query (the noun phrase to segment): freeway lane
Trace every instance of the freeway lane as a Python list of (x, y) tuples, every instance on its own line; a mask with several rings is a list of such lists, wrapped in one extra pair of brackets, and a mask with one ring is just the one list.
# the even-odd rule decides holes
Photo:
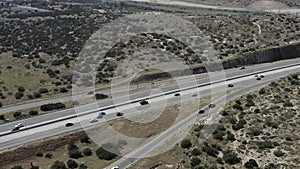
[[(27, 126), (35, 125), (39, 124), (56, 119), (61, 119), (65, 117), (76, 116), (76, 112), (73, 108), (52, 113), (35, 117), (1, 125), (0, 126), (0, 136), (1, 133), (10, 131), (16, 124), (21, 123)], [(283, 61), (258, 65), (250, 66), (245, 69), (241, 70), (237, 69), (233, 69), (225, 70), (226, 77), (228, 78), (237, 77), (244, 74), (255, 74), (255, 72), (263, 72), (272, 69), (278, 69), (282, 67), (286, 67), (300, 63), (300, 59), (294, 59), (292, 60), (285, 60)], [(82, 106), (77, 108), (77, 112), (80, 108), (81, 112), (87, 111), (91, 111), (90, 109), (94, 107), (105, 109), (104, 107), (112, 108), (114, 106), (118, 103), (128, 102), (128, 98), (126, 96), (124, 97), (114, 98), (113, 100), (109, 100), (98, 103), (98, 105), (90, 104)], [(143, 92), (136, 93), (129, 96), (130, 100), (141, 98), (148, 97), (151, 91), (145, 91)], [(172, 85), (174, 86), (169, 86), (157, 89), (160, 91), (160, 94), (163, 94), (169, 91), (178, 89), (178, 85)], [(187, 82), (179, 85), (182, 87), (189, 87), (190, 85), (194, 85), (194, 83), (190, 83), (188, 79), (192, 79), (192, 76), (188, 77), (182, 77), (180, 81)], [(210, 78), (203, 78), (199, 80), (198, 79), (197, 84), (202, 85), (210, 82)]]
[[(0, 138), (0, 148), (1, 150), (32, 142), (38, 140), (52, 136), (58, 135), (67, 132), (81, 128), (78, 122), (76, 115), (75, 117), (46, 125), (44, 125), (26, 130), (11, 134), (5, 135)], [(260, 81), (256, 80), (253, 75), (231, 80), (225, 83), (232, 83), (239, 88), (240, 91), (244, 91), (250, 86), (255, 86), (259, 84), (265, 84), (266, 82), (273, 81), (279, 78), (287, 75), (293, 73), (300, 71), (300, 66), (296, 66), (287, 68), (283, 69), (279, 69), (271, 72), (265, 72), (264, 75), (267, 76)], [(201, 96), (210, 94), (210, 87), (217, 91), (224, 87), (224, 83), (217, 83), (210, 86), (205, 86), (198, 88), (194, 88), (181, 92), (183, 96), (188, 96), (190, 97), (185, 97), (188, 101), (188, 98), (193, 99), (190, 94), (195, 93), (201, 92)], [(108, 114), (106, 118), (108, 120), (116, 119), (115, 112), (121, 110), (126, 112), (125, 115), (130, 116), (131, 108), (140, 107), (139, 103), (134, 103), (132, 104), (126, 104), (121, 106), (116, 109), (114, 108), (106, 110)], [(162, 106), (158, 103), (166, 99), (171, 99), (171, 104), (179, 100), (173, 100), (175, 95), (171, 94), (170, 95), (149, 99), (153, 107), (157, 107)], [(83, 121), (83, 125), (89, 125), (88, 120), (97, 116), (97, 112), (88, 113), (79, 118)], [(75, 126), (68, 128), (64, 127), (64, 124), (68, 122), (74, 122)], [(30, 118), (26, 120), (31, 120)], [(100, 123), (104, 121), (99, 121)]]
[[(243, 70), (239, 70), (239, 68), (233, 69), (229, 69), (225, 70), (225, 74), (227, 78), (243, 74), (250, 73), (256, 71), (264, 70), (276, 67), (278, 67), (286, 65), (290, 65), (296, 63), (300, 63), (300, 58), (296, 58), (298, 59), (284, 60), (280, 61), (271, 63), (260, 64), (249, 66), (247, 66), (247, 68)], [(91, 97), (92, 96), (86, 94), (80, 94), (80, 95), (64, 97), (65, 98), (52, 99), (40, 101), (18, 105), (0, 108), (0, 114), (2, 114), (6, 112), (18, 111), (19, 110), (31, 108), (40, 106), (44, 104), (60, 102), (65, 102), (73, 100), (73, 99), (82, 98), (82, 99)], [(194, 76), (197, 78), (203, 78), (198, 84), (209, 82), (209, 79), (207, 73), (203, 74), (199, 74)], [(161, 81), (155, 82), (155, 85), (164, 84), (168, 83), (169, 82), (173, 80), (163, 80)], [(118, 87), (113, 89), (115, 90), (113, 91), (118, 92), (123, 91), (126, 87)], [(151, 83), (142, 83), (144, 84), (139, 84), (139, 87), (147, 87), (151, 86)], [(96, 93), (103, 93), (110, 94), (112, 90), (108, 89), (110, 90), (103, 90)], [(106, 101), (99, 103), (102, 106), (106, 106), (110, 104), (109, 101)], [(130, 89), (136, 89), (136, 85), (132, 85), (134, 86), (130, 86)], [(183, 80), (187, 77), (178, 77), (178, 79), (183, 79)], [(69, 113), (67, 113), (63, 112), (59, 114), (65, 115)], [(137, 93), (137, 97), (142, 94)], [(74, 112), (70, 113), (73, 114)]]

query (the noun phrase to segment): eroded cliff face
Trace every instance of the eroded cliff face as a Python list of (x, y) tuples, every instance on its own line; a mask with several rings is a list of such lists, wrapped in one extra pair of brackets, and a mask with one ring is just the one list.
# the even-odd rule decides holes
[[(286, 59), (291, 59), (295, 58), (300, 57), (300, 43), (296, 43), (298, 44), (295, 44), (279, 47), (261, 50), (253, 52), (246, 53), (241, 56), (237, 57), (224, 61), (223, 62), (223, 69), (227, 69), (248, 65), (263, 63), (268, 63)], [(178, 71), (168, 72), (170, 73), (164, 72), (152, 74), (145, 74), (132, 81), (134, 83), (138, 81), (140, 82), (143, 81), (151, 81), (155, 79), (167, 78), (173, 76), (173, 77), (186, 75), (190, 74), (191, 70), (176, 70)], [(194, 74), (198, 74), (207, 72), (207, 69), (203, 66), (198, 66), (200, 67), (193, 68), (192, 71)], [(216, 70), (221, 69), (219, 68), (221, 67), (217, 66)], [(215, 66), (209, 66), (210, 68)], [(209, 70), (212, 71), (214, 70)]]
[(248, 53), (243, 54), (241, 57), (236, 58), (223, 62), (223, 65), (224, 69), (225, 69), (242, 66), (243, 65), (247, 65), (263, 63), (268, 63), (272, 62), (286, 59), (290, 59), (300, 57), (300, 43), (297, 44), (296, 44), (280, 47), (267, 49)]

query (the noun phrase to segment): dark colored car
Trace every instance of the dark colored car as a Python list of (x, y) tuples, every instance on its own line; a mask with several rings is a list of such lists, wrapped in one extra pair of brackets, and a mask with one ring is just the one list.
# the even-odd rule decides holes
[(139, 103), (142, 105), (146, 105), (150, 103), (146, 100), (144, 100)]
[(66, 123), (65, 125), (66, 127), (70, 127), (74, 125), (74, 123)]
[(94, 91), (90, 91), (86, 94), (89, 95), (93, 95), (94, 93)]
[(209, 108), (213, 108), (217, 106), (216, 105), (212, 103), (210, 105), (209, 103)]
[(265, 76), (264, 75), (260, 75), (260, 78), (264, 78)]
[(104, 112), (99, 113), (102, 115), (106, 115), (106, 113)]
[(194, 93), (193, 92), (192, 97), (196, 97), (197, 95), (198, 94)]
[(203, 109), (199, 110), (198, 114), (204, 114), (205, 112), (205, 110), (201, 110)]
[(261, 78), (259, 77), (257, 78), (255, 79), (257, 80), (261, 80)]
[(234, 87), (234, 85), (232, 84), (228, 84), (228, 87)]
[(239, 69), (242, 70), (246, 68), (244, 66)]
[(177, 93), (173, 96), (180, 96), (180, 93)]
[(117, 111), (116, 116), (123, 116), (124, 114), (125, 113), (118, 112)]

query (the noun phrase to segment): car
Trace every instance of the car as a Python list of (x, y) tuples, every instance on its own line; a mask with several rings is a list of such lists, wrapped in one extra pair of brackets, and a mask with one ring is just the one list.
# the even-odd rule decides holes
[(93, 123), (98, 122), (98, 120), (96, 119), (92, 119), (88, 122)]
[(228, 84), (228, 87), (234, 87), (234, 85), (232, 84)]
[(261, 78), (259, 77), (257, 78), (255, 79), (257, 80), (261, 80)]
[(254, 77), (258, 77), (260, 76), (256, 74)]
[(94, 93), (94, 91), (90, 91), (86, 94), (89, 95), (93, 95)]
[(206, 111), (202, 109), (198, 111), (198, 114), (204, 114), (205, 112)]
[(209, 108), (213, 108), (217, 106), (216, 105), (212, 103), (210, 105), (209, 103)]
[(117, 116), (123, 116), (125, 114), (121, 112), (117, 112), (116, 115)]
[(243, 67), (240, 67), (240, 71), (241, 70), (245, 69), (244, 65)]
[(146, 105), (150, 103), (146, 100), (143, 100), (139, 103), (142, 105)]
[(12, 130), (13, 131), (17, 131), (21, 128), (25, 126), (21, 123), (18, 123), (17, 126), (16, 124)]
[(74, 125), (75, 124), (70, 122), (65, 124), (66, 127), (70, 127)]
[(119, 167), (117, 166), (115, 166), (110, 169), (119, 169)]
[(177, 93), (173, 96), (180, 96), (180, 93)]
[(97, 119), (103, 118), (103, 116), (100, 112), (97, 117)]
[(106, 115), (106, 113), (104, 112), (99, 113), (102, 115)]
[(197, 95), (198, 94), (194, 93), (193, 92), (192, 97), (196, 97)]
[(264, 75), (260, 75), (260, 78), (264, 78), (265, 76)]

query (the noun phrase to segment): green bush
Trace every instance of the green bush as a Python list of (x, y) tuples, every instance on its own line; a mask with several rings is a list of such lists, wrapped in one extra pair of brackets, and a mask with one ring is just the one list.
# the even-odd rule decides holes
[(79, 167), (79, 169), (88, 169), (88, 168), (85, 164), (81, 164)]
[(181, 147), (185, 149), (189, 149), (192, 145), (191, 141), (188, 139), (186, 139), (181, 142)]
[(248, 169), (258, 168), (258, 164), (257, 163), (254, 159), (251, 159), (245, 163), (244, 166)]

